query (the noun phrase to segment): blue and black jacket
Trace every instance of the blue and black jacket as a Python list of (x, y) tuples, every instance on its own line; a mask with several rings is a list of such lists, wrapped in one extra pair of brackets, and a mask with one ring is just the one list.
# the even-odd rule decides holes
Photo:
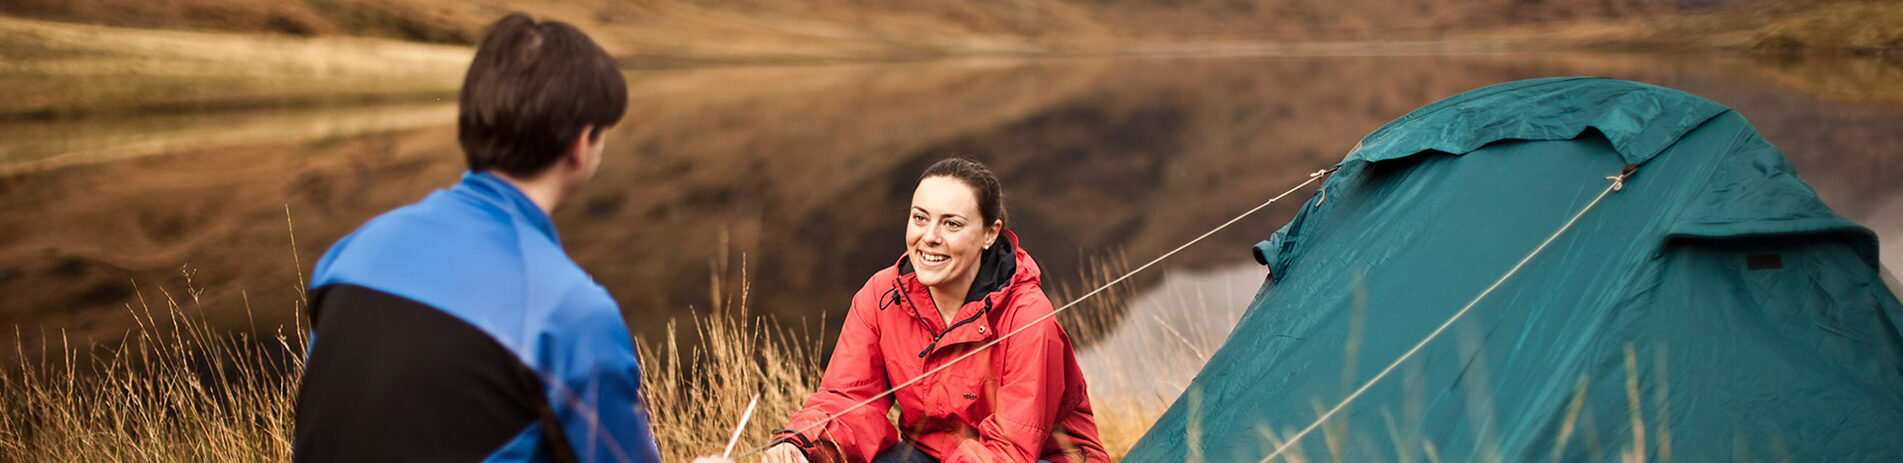
[(297, 398), (294, 458), (298, 462), (366, 461), (504, 461), (659, 462), (644, 403), (638, 394), (639, 371), (630, 336), (614, 300), (564, 253), (548, 216), (513, 186), (488, 173), (469, 173), (458, 185), (377, 217), (335, 244), (316, 265), (310, 291), (313, 328), (304, 377)]

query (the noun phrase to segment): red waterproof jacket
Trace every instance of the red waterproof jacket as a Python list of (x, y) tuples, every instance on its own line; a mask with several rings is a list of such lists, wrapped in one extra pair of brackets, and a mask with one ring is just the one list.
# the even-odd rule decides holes
[[(1004, 239), (987, 251), (967, 300), (947, 326), (906, 258), (872, 276), (854, 298), (819, 388), (789, 420), (789, 430), (808, 430), (796, 436), (783, 432), (815, 462), (867, 462), (901, 438), (944, 463), (983, 462), (1107, 462), (1070, 339), (1054, 317), (1032, 322), (1054, 310), (1041, 288), (1037, 264), (1017, 246), (1015, 235), (1006, 230)], [(888, 396), (856, 409), (846, 408), (949, 362), (1001, 336), (1028, 325), (1023, 332)], [(897, 430), (886, 417), (895, 400), (901, 413)]]

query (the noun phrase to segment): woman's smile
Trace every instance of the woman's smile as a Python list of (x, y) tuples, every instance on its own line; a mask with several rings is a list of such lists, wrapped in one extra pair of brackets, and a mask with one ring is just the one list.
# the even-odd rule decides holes
[(914, 252), (914, 254), (919, 256), (922, 264), (934, 264), (941, 263), (949, 259), (950, 256), (942, 254), (928, 252), (928, 251), (919, 250)]

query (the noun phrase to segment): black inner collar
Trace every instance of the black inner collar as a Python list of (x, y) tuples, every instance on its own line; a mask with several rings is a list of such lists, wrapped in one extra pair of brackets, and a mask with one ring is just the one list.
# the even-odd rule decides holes
[[(1002, 289), (1009, 284), (1016, 271), (1015, 249), (1010, 240), (1000, 236), (989, 249), (982, 252), (979, 271), (965, 297), (965, 303), (981, 300), (988, 294)], [(909, 255), (899, 263), (898, 271), (902, 275), (910, 274), (914, 271)]]

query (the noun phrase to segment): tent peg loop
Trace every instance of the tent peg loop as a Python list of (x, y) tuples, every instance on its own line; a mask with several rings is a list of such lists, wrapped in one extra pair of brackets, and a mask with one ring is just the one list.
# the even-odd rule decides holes
[(1622, 191), (1624, 182), (1637, 172), (1638, 164), (1628, 164), (1616, 175), (1606, 177), (1607, 180), (1612, 182), (1611, 190), (1615, 192)]

